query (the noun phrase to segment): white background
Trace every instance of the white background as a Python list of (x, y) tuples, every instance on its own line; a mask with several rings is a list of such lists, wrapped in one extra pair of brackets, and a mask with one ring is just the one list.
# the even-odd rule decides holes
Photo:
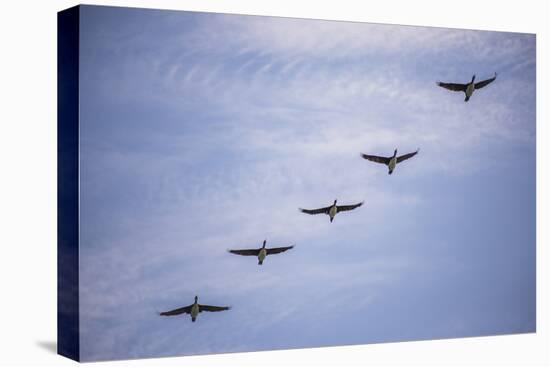
[[(49, 1), (34, 2), (3, 2), (0, 15), (0, 94), (0, 247), (0, 366), (20, 365), (63, 366), (75, 363), (55, 355), (56, 327), (56, 12), (78, 3), (73, 1)], [(243, 0), (147, 1), (106, 1), (88, 1), (87, 4), (97, 4), (312, 18), (524, 32), (537, 33), (538, 114), (537, 121), (537, 334), (446, 340), (269, 352), (156, 359), (100, 363), (100, 365), (135, 366), (174, 366), (184, 364), (188, 366), (276, 366), (301, 363), (331, 366), (340, 363), (347, 366), (402, 366), (460, 366), (469, 365), (540, 366), (547, 365), (550, 358), (544, 346), (550, 346), (548, 314), (548, 242), (549, 194), (540, 188), (549, 187), (548, 166), (545, 161), (548, 156), (548, 107), (541, 102), (548, 101), (549, 31), (547, 12), (542, 1), (517, 1), (510, 5), (497, 1), (462, 0), (447, 3), (443, 1), (379, 1), (368, 4), (364, 1), (328, 1), (322, 4), (317, 1), (280, 0), (250, 1)]]

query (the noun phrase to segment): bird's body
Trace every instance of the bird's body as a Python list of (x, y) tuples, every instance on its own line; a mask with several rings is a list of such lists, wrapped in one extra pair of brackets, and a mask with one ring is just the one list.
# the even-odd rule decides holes
[(332, 221), (337, 213), (337, 207), (336, 202), (330, 207), (329, 212), (330, 221), (332, 222)]
[(475, 88), (475, 84), (472, 79), (472, 82), (467, 85), (465, 92), (465, 101), (468, 101), (474, 92)]
[(262, 265), (267, 255), (267, 251), (264, 246), (264, 248), (260, 249), (258, 256), (258, 264), (261, 265)]
[(202, 311), (215, 312), (229, 310), (231, 307), (223, 306), (219, 306), (203, 305), (198, 303), (198, 298), (199, 297), (195, 296), (195, 300), (193, 304), (179, 308), (169, 311), (159, 313), (160, 316), (173, 316), (183, 314), (190, 314), (192, 322), (195, 322), (197, 318), (199, 313), (204, 312)]
[(455, 83), (449, 83), (437, 82), (437, 85), (441, 87), (452, 91), (463, 92), (465, 93), (465, 102), (469, 101), (470, 98), (473, 94), (475, 90), (480, 89), (493, 82), (497, 76), (496, 72), (493, 77), (489, 79), (476, 83), (475, 80), (476, 76), (474, 74), (472, 77), (471, 82), (465, 84)]
[(365, 159), (376, 163), (385, 164), (388, 168), (388, 174), (391, 175), (396, 167), (398, 163), (400, 163), (416, 155), (419, 150), (401, 156), (397, 156), (397, 149), (395, 149), (393, 156), (389, 157), (379, 156), (373, 155), (369, 155), (361, 153), (361, 156)]
[(394, 155), (390, 160), (388, 164), (388, 174), (391, 174), (395, 168), (397, 164), (397, 158), (395, 154)]
[(264, 260), (268, 255), (277, 254), (288, 250), (293, 248), (295, 246), (280, 247), (270, 248), (266, 248), (266, 240), (264, 240), (261, 248), (257, 249), (252, 249), (232, 250), (228, 250), (229, 252), (237, 255), (246, 256), (256, 256), (258, 259), (258, 265), (262, 265)]
[(191, 306), (191, 310), (190, 314), (192, 319), (192, 322), (195, 322), (197, 317), (199, 313), (200, 312), (198, 303), (195, 300), (195, 303)]
[(330, 221), (331, 223), (334, 219), (334, 218), (339, 212), (352, 210), (362, 205), (364, 202), (357, 203), (359, 204), (337, 206), (337, 200), (334, 200), (333, 204), (327, 207), (316, 209), (306, 209), (298, 208), (301, 212), (312, 215), (321, 214), (325, 214), (329, 215)]

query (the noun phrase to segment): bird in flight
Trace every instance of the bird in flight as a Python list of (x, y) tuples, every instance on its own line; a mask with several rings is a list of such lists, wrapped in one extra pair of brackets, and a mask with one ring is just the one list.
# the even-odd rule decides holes
[(465, 92), (465, 103), (469, 100), (475, 90), (480, 89), (486, 86), (494, 81), (497, 76), (496, 71), (492, 78), (481, 81), (476, 83), (475, 80), (476, 76), (474, 74), (470, 82), (466, 84), (437, 82), (437, 85), (452, 91)]
[(195, 296), (193, 304), (183, 307), (179, 308), (169, 311), (159, 313), (160, 316), (173, 316), (183, 314), (190, 314), (192, 322), (195, 322), (197, 317), (200, 312), (206, 311), (211, 312), (215, 312), (229, 310), (231, 307), (221, 306), (215, 306), (199, 304), (198, 301), (198, 296)]
[(408, 153), (397, 157), (397, 149), (395, 149), (393, 156), (389, 157), (385, 157), (372, 155), (368, 155), (363, 153), (360, 155), (365, 159), (374, 162), (383, 164), (388, 166), (388, 174), (391, 175), (395, 168), (397, 164), (402, 162), (416, 155), (419, 151), (419, 148), (414, 152)]
[(271, 255), (280, 253), (288, 250), (293, 248), (294, 246), (267, 248), (266, 247), (266, 240), (264, 240), (261, 248), (255, 249), (228, 250), (229, 252), (237, 255), (248, 256), (256, 256), (258, 259), (258, 265), (262, 265), (264, 260), (267, 255)]
[(365, 202), (361, 202), (357, 204), (349, 205), (337, 205), (337, 200), (335, 199), (333, 204), (327, 207), (316, 209), (306, 209), (298, 208), (301, 212), (312, 215), (321, 214), (327, 214), (330, 218), (330, 222), (332, 222), (337, 213), (344, 211), (349, 211), (361, 206)]

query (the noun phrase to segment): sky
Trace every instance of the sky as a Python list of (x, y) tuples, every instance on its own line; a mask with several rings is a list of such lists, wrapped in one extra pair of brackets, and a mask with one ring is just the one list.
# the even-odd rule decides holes
[[(81, 358), (85, 361), (328, 346), (535, 332), (536, 325), (535, 292), (535, 35), (526, 34), (283, 18), (82, 6), (80, 37), (80, 304)], [(464, 95), (437, 87), (436, 81), (467, 83), (474, 73), (480, 81), (498, 72), (498, 79), (464, 103)], [(200, 303), (233, 307), (228, 312), (201, 313), (194, 324), (188, 315), (161, 317), (156, 313), (191, 304), (196, 294)], [(268, 247), (296, 245), (285, 253), (269, 256), (261, 267), (254, 258), (228, 254), (227, 249), (258, 248), (266, 238)], [(361, 153), (389, 156), (419, 149), (419, 155), (399, 165), (390, 177), (386, 167), (359, 158)], [(329, 206), (336, 198), (340, 205), (366, 201), (362, 208), (338, 214), (332, 224), (325, 215), (308, 216), (297, 209)]]

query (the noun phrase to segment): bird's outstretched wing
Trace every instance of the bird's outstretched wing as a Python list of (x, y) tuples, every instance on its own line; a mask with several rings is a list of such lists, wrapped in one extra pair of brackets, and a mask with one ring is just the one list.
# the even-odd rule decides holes
[(291, 246), (284, 247), (270, 248), (266, 249), (267, 254), (269, 255), (273, 254), (277, 254), (288, 250), (293, 248), (294, 247), (293, 245)]
[(475, 83), (475, 89), (480, 89), (486, 86), (491, 83), (496, 79), (497, 75), (497, 74), (495, 71), (494, 77), (486, 80)]
[(325, 208), (313, 209), (305, 209), (299, 208), (300, 211), (304, 213), (312, 215), (319, 214), (328, 214), (330, 209), (330, 207), (323, 207)]
[(418, 153), (419, 150), (417, 150), (417, 151), (402, 155), (398, 157), (397, 158), (397, 163), (399, 163), (410, 158), (414, 156)]
[(231, 307), (221, 306), (215, 306), (205, 305), (199, 304), (199, 312), (206, 311), (211, 312), (215, 312), (229, 310), (230, 308)]
[(176, 309), (169, 311), (164, 312), (160, 312), (159, 315), (164, 316), (172, 316), (187, 313), (188, 315), (191, 311), (192, 305), (188, 305), (190, 306), (187, 306)]
[(337, 206), (337, 212), (347, 211), (352, 210), (363, 205), (364, 202), (361, 202), (357, 204), (349, 205)]
[(361, 157), (362, 157), (367, 160), (374, 162), (383, 164), (388, 165), (391, 159), (391, 157), (384, 157), (372, 155), (369, 155), (361, 153)]
[(227, 250), (231, 253), (244, 256), (258, 256), (260, 249), (241, 249), (237, 250)]
[(467, 87), (467, 84), (452, 83), (448, 83), (438, 82), (436, 84), (441, 87), (453, 91), (457, 91), (462, 92), (466, 91)]

